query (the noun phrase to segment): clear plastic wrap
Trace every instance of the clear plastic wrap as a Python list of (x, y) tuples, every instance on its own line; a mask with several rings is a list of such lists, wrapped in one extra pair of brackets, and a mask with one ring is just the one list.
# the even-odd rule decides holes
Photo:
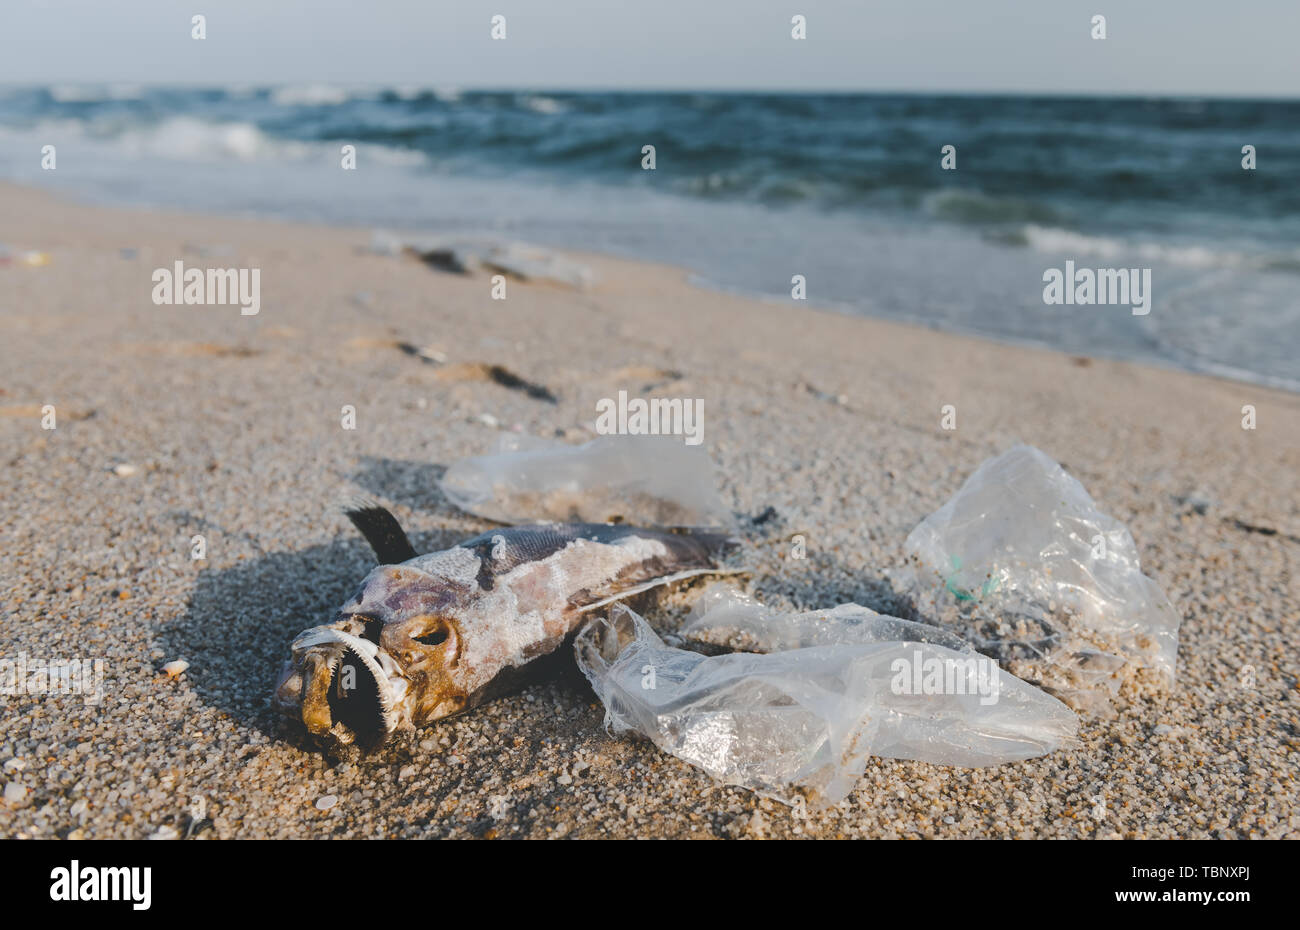
[(935, 644), (960, 652), (974, 652), (960, 636), (936, 626), (882, 614), (852, 602), (827, 609), (799, 612), (784, 611), (764, 605), (722, 582), (708, 584), (701, 594), (680, 633), (682, 637), (742, 651), (765, 653), (818, 646), (855, 645), (890, 642), (918, 642)]
[[(606, 726), (616, 732), (635, 732), (725, 783), (739, 785), (790, 804), (801, 795), (819, 804), (836, 803), (850, 794), (870, 755), (966, 766), (987, 766), (1034, 757), (1073, 744), (1078, 718), (1059, 701), (1001, 672), (986, 658), (926, 641), (874, 641), (885, 632), (924, 626), (877, 615), (879, 626), (857, 605), (829, 622), (828, 644), (762, 654), (744, 653), (710, 656), (667, 646), (637, 614), (618, 604), (607, 619), (595, 618), (576, 638), (577, 661), (606, 708)], [(951, 670), (931, 689), (933, 668)]]
[(1123, 524), (1100, 512), (1082, 485), (1042, 451), (1022, 445), (981, 464), (951, 499), (917, 526), (905, 542), (909, 565), (899, 580), (920, 617), (958, 633), (982, 653), (993, 656), (1012, 673), (1041, 684), (1077, 708), (1105, 715), (1113, 712), (1110, 701), (1125, 680), (1148, 676), (1158, 684), (1171, 684), (1175, 675), (1179, 616), (1157, 584), (1141, 572), (1135, 541)]
[(518, 524), (538, 522), (623, 522), (644, 526), (731, 526), (733, 517), (723, 505), (715, 488), (712, 462), (701, 446), (687, 446), (680, 437), (638, 436), (603, 436), (578, 446), (530, 437), (505, 435), (495, 453), (454, 462), (440, 481), (441, 490), (455, 505), (471, 513), (503, 523)]

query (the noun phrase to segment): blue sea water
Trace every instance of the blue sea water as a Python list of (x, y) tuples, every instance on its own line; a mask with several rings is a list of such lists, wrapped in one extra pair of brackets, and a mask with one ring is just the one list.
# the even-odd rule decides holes
[[(177, 207), (388, 227), (424, 233), (488, 234), (679, 264), (711, 286), (789, 300), (792, 275), (803, 274), (810, 303), (1077, 353), (1146, 360), (1300, 391), (1300, 102), (1263, 100), (815, 94), (477, 92), (415, 88), (348, 88), (316, 85), (268, 88), (0, 87), (0, 178), (55, 189), (101, 202)], [(1152, 312), (1138, 317), (1122, 306), (1051, 306), (1043, 303), (1043, 272), (1070, 259), (1080, 267), (1152, 268)], [(46, 143), (58, 146), (58, 170), (42, 171), (39, 154)], [(358, 171), (340, 171), (340, 146), (358, 147)], [(957, 170), (941, 170), (941, 147), (956, 146)], [(1258, 168), (1242, 170), (1242, 146), (1256, 146)], [(641, 170), (643, 145), (656, 146), (656, 170)]]

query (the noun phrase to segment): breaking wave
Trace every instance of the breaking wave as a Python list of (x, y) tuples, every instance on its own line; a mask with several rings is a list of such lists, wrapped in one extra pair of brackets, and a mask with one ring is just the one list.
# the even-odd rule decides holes
[[(1300, 105), (1293, 101), (1173, 100), (839, 94), (573, 93), (527, 89), (488, 92), (425, 85), (347, 86), (325, 83), (208, 88), (70, 84), (0, 88), (0, 178), (69, 190), (92, 199), (459, 233), (509, 230), (525, 239), (677, 264), (722, 286), (788, 297), (792, 263), (815, 284), (818, 304), (1080, 352), (1146, 358), (1294, 386), (1300, 329), (1295, 293), (1300, 257)], [(1153, 267), (1157, 308), (1149, 317), (1043, 313), (1042, 267), (1070, 258), (1103, 266)], [(1244, 132), (1269, 142), (1267, 168), (1243, 172), (1230, 144)], [(339, 183), (341, 146), (356, 145), (358, 170)], [(37, 156), (48, 143), (58, 146), (59, 171), (44, 171)], [(959, 168), (943, 171), (941, 149), (954, 144)], [(644, 144), (656, 145), (656, 170), (641, 170)]]

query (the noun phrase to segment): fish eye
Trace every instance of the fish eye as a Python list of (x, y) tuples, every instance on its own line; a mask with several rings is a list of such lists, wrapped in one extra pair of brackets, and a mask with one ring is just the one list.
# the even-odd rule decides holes
[(425, 634), (421, 636), (413, 637), (414, 641), (427, 646), (436, 646), (440, 645), (448, 639), (448, 632), (445, 625), (437, 629)]

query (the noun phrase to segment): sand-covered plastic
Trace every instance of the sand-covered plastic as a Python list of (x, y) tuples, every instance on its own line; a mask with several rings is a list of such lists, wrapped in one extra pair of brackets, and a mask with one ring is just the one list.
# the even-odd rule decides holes
[(545, 522), (621, 522), (650, 527), (727, 527), (733, 524), (732, 514), (722, 503), (715, 485), (713, 463), (701, 445), (686, 445), (679, 436), (603, 436), (580, 445), (516, 434), (502, 435), (495, 453), (459, 460), (450, 466), (439, 483), (443, 492), (457, 507), (487, 519), (510, 524)]
[(1038, 682), (1074, 707), (1103, 715), (1113, 714), (1112, 700), (1126, 680), (1152, 679), (1156, 685), (1171, 685), (1175, 675), (1179, 616), (1159, 586), (1141, 570), (1136, 543), (1125, 525), (1100, 511), (1081, 483), (1041, 450), (1021, 444), (981, 464), (949, 501), (921, 522), (905, 541), (908, 565), (900, 581), (918, 617), (955, 632), (1018, 676)]
[[(774, 646), (815, 640), (822, 644), (765, 653), (738, 653), (710, 656), (666, 645), (639, 615), (619, 604), (604, 618), (595, 618), (574, 641), (578, 663), (604, 705), (607, 727), (616, 733), (635, 732), (718, 779), (788, 803), (803, 797), (815, 804), (835, 804), (850, 794), (871, 755), (963, 766), (986, 766), (1035, 757), (1074, 744), (1078, 718), (1063, 703), (1000, 671), (991, 659), (922, 639), (884, 639), (895, 634), (931, 637), (923, 625), (877, 614), (857, 605), (785, 618), (769, 640)], [(758, 617), (755, 612), (732, 610), (694, 623), (696, 633)]]
[(854, 645), (897, 641), (930, 643), (958, 651), (971, 652), (971, 647), (960, 636), (936, 626), (883, 614), (854, 603), (842, 604), (829, 609), (798, 612), (769, 607), (724, 582), (714, 581), (704, 588), (680, 632), (681, 637), (748, 652), (764, 653), (817, 646)]

